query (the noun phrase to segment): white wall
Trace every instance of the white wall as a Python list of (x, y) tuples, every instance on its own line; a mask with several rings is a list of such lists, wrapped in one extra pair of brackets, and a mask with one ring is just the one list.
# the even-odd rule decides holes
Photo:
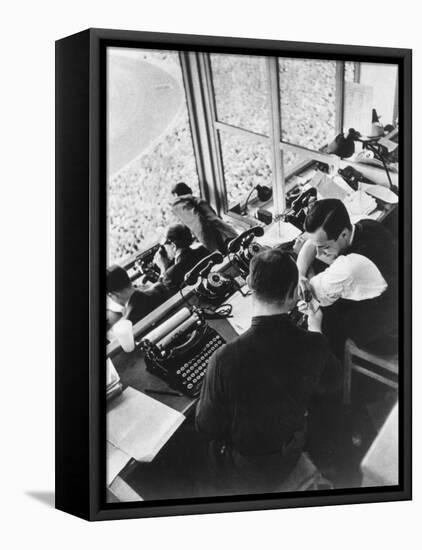
[[(287, 2), (214, 0), (210, 2), (162, 0), (155, 2), (95, 0), (91, 1), (53, 2), (39, 0), (2, 4), (0, 134), (2, 164), (0, 214), (3, 263), (1, 293), (2, 316), (1, 393), (2, 444), (1, 461), (2, 540), (5, 548), (117, 548), (198, 548), (202, 549), (261, 548), (339, 548), (343, 549), (415, 547), (420, 538), (421, 504), (421, 403), (415, 402), (415, 502), (365, 505), (314, 509), (246, 513), (105, 523), (91, 525), (51, 509), (27, 494), (53, 491), (54, 451), (53, 442), (54, 278), (54, 40), (90, 26), (203, 34), (402, 47), (414, 47), (417, 61), (422, 53), (420, 25), (414, 1), (404, 0), (399, 3), (386, 0), (381, 4), (357, 0), (347, 10), (336, 0)], [(414, 384), (418, 395), (422, 386), (420, 349), (415, 345)], [(421, 169), (415, 165), (414, 202), (421, 205)], [(415, 99), (422, 96), (420, 72), (415, 62)], [(415, 322), (419, 321), (420, 291), (415, 287)], [(415, 223), (415, 243), (420, 237), (420, 217)], [(422, 119), (420, 105), (415, 104), (415, 122)], [(421, 140), (415, 136), (415, 158), (421, 148)], [(420, 258), (418, 253), (414, 261), (417, 269)], [(415, 335), (421, 328), (418, 322)]]

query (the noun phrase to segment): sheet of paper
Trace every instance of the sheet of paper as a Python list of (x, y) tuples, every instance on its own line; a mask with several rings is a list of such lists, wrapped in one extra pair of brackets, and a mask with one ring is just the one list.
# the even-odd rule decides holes
[(133, 388), (128, 387), (110, 403), (107, 414), (107, 441), (130, 456), (141, 462), (151, 462), (157, 454), (185, 419), (183, 414)]
[(280, 221), (281, 222), (276, 222), (266, 230), (263, 236), (256, 238), (256, 242), (264, 246), (274, 247), (278, 245), (292, 241), (300, 235), (301, 231), (292, 224)]
[(110, 486), (115, 478), (129, 462), (131, 459), (131, 457), (121, 450), (114, 446), (114, 445), (107, 441), (106, 444), (106, 457), (107, 465), (106, 470), (107, 486)]
[[(252, 296), (250, 295), (245, 297), (238, 291), (226, 301), (232, 305), (232, 316), (227, 318), (228, 322), (230, 323), (237, 334), (241, 334), (250, 328), (252, 317)], [(242, 290), (245, 294), (248, 287), (246, 286)]]
[(338, 184), (336, 180), (321, 172), (317, 172), (309, 183), (310, 187), (316, 187), (318, 195), (318, 199), (335, 198), (343, 200), (347, 197), (348, 191), (344, 189), (344, 187)]

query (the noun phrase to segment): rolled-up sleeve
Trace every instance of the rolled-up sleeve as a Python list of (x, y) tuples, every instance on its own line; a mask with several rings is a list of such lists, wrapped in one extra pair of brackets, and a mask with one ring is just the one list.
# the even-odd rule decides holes
[(211, 357), (202, 387), (199, 401), (197, 405), (196, 414), (196, 429), (207, 438), (212, 439), (223, 439), (228, 427), (228, 416), (223, 393), (223, 382), (221, 378), (221, 370), (219, 362), (219, 351)]
[(353, 276), (353, 271), (346, 257), (341, 255), (325, 270), (312, 278), (310, 283), (314, 296), (322, 306), (330, 306), (339, 299), (344, 297), (349, 293), (352, 288), (354, 283)]
[(357, 301), (371, 299), (381, 295), (387, 289), (387, 284), (377, 266), (370, 260), (362, 255), (353, 253), (346, 256), (340, 256), (325, 270), (311, 279), (310, 283), (314, 295), (322, 306), (327, 306), (331, 305), (336, 301), (341, 298)]

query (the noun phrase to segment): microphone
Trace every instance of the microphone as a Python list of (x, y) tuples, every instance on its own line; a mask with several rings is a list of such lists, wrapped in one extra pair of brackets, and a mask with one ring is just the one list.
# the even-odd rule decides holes
[(248, 237), (252, 237), (251, 240), (256, 236), (258, 237), (264, 235), (264, 230), (262, 226), (256, 226), (249, 229), (235, 238), (229, 242), (227, 246), (228, 252), (233, 253), (237, 252), (241, 247), (243, 245), (244, 241), (248, 239)]
[(223, 262), (224, 257), (220, 252), (216, 251), (209, 255), (204, 258), (199, 262), (186, 274), (184, 278), (184, 282), (189, 285), (192, 285), (198, 280), (199, 276), (203, 276), (206, 275), (208, 270), (215, 264), (219, 264)]

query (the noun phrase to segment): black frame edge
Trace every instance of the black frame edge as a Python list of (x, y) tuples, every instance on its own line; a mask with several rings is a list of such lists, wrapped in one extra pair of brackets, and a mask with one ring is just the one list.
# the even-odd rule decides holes
[[(276, 41), (97, 29), (90, 29), (56, 42), (56, 221), (57, 225), (56, 252), (56, 366), (56, 507), (85, 519), (101, 520), (285, 508), (408, 500), (412, 498), (411, 451), (411, 192), (411, 72), (412, 54), (410, 49), (380, 48)], [(104, 353), (100, 345), (100, 315), (104, 305), (101, 299), (101, 263), (104, 256), (104, 231), (103, 225), (105, 200), (101, 196), (104, 151), (101, 134), (104, 129), (100, 107), (105, 95), (100, 84), (101, 46), (120, 41), (122, 46), (155, 47), (221, 51), (243, 49), (262, 55), (276, 51), (291, 52), (302, 58), (312, 50), (314, 58), (323, 52), (330, 57), (363, 57), (380, 61), (399, 63), (403, 73), (402, 83), (407, 95), (402, 96), (400, 118), (405, 146), (401, 159), (401, 184), (407, 186), (401, 206), (403, 263), (403, 279), (406, 283), (406, 292), (402, 294), (404, 301), (404, 357), (405, 373), (402, 380), (407, 399), (400, 402), (402, 438), (401, 457), (404, 470), (399, 487), (321, 495), (282, 496), (278, 498), (245, 499), (192, 502), (133, 503), (110, 506), (104, 504), (104, 490), (101, 486), (104, 457), (101, 416), (103, 379), (101, 364)], [(70, 106), (62, 100), (67, 87), (71, 87)], [(59, 64), (67, 58), (71, 67), (59, 69)], [(67, 294), (74, 283), (79, 292)], [(72, 312), (67, 320), (63, 314), (70, 307)], [(70, 132), (62, 132), (60, 125), (69, 126)], [(75, 393), (71, 394), (71, 384), (76, 384)]]
[(55, 474), (56, 508), (83, 518), (89, 519), (89, 423), (89, 344), (88, 308), (89, 300), (88, 275), (89, 196), (89, 92), (90, 67), (89, 62), (89, 31), (85, 31), (56, 42), (56, 80), (55, 84), (56, 114), (56, 165), (55, 170), (56, 192), (56, 301), (55, 430), (56, 440), (55, 463)]

